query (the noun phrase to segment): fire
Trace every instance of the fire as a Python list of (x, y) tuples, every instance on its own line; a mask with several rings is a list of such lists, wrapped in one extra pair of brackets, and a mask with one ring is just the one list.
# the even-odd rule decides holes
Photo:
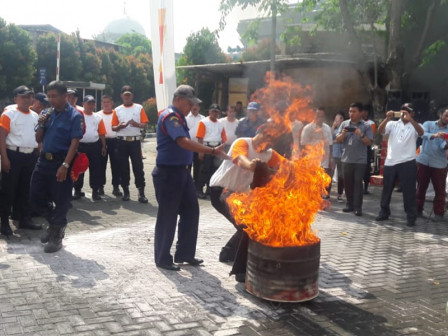
[[(325, 188), (332, 180), (320, 166), (323, 153), (323, 144), (308, 147), (306, 153), (294, 161), (285, 160), (271, 180), (264, 186), (253, 189), (246, 193), (234, 193), (226, 200), (237, 223), (246, 226), (245, 230), (251, 239), (265, 245), (277, 247), (310, 245), (320, 241), (311, 228), (313, 222), (318, 211), (324, 207), (325, 203), (321, 196), (326, 194)], [(255, 92), (251, 99), (261, 102), (275, 125), (275, 137), (291, 130), (291, 121), (295, 120), (306, 121), (311, 121), (314, 115), (311, 106), (310, 90), (292, 82), (290, 78), (286, 77), (269, 81), (269, 73), (266, 82), (268, 86)], [(279, 100), (284, 107), (279, 108)], [(275, 96), (275, 102), (271, 99)]]

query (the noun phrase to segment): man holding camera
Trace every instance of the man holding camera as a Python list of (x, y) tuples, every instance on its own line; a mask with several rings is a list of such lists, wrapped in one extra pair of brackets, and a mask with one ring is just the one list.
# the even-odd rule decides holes
[[(410, 103), (401, 106), (401, 112), (388, 111), (385, 118), (379, 126), (378, 131), (381, 135), (389, 135), (388, 142), (387, 155), (384, 166), (383, 181), (383, 187), (380, 205), (381, 207), (380, 212), (376, 220), (381, 221), (387, 220), (390, 215), (390, 205), (391, 197), (397, 177), (400, 180), (403, 191), (403, 196), (404, 208), (407, 215), (407, 226), (414, 226), (417, 217), (416, 188), (417, 169), (416, 162), (416, 147), (417, 139), (424, 134), (424, 130), (422, 126), (412, 118), (415, 113)], [(399, 117), (399, 121), (391, 121), (391, 119)]]
[(360, 103), (351, 103), (349, 110), (349, 119), (342, 122), (339, 128), (339, 132), (335, 139), (335, 143), (342, 143), (342, 155), (341, 159), (346, 193), (347, 202), (343, 212), (353, 212), (357, 216), (362, 216), (363, 186), (363, 177), (365, 172), (367, 159), (367, 151), (366, 146), (372, 146), (373, 135), (371, 126), (365, 123), (362, 117), (361, 111), (364, 106)]

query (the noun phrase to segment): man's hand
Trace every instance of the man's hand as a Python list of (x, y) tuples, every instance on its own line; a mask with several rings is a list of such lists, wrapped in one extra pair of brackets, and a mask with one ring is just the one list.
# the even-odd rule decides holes
[(257, 163), (262, 161), (258, 158), (255, 159), (252, 159), (249, 166), (249, 170), (253, 172), (255, 171)]
[(204, 159), (204, 153), (198, 153), (198, 157), (200, 161), (203, 161)]
[(107, 154), (107, 148), (104, 146), (102, 146), (101, 153), (101, 154), (104, 158)]
[(1, 171), (7, 173), (9, 173), (11, 167), (9, 158), (5, 155), (1, 157)]
[(58, 169), (56, 175), (57, 182), (62, 182), (66, 180), (67, 174), (68, 169), (65, 167), (61, 165)]
[(394, 111), (390, 110), (391, 111), (386, 112), (386, 118), (389, 119), (389, 120), (394, 118)]
[(128, 121), (128, 125), (130, 125), (134, 127), (140, 128), (140, 123), (136, 122), (136, 121), (132, 119)]

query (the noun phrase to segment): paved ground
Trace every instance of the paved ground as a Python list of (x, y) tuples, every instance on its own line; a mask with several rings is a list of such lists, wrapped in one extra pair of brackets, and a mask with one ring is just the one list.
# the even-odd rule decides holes
[[(36, 232), (17, 230), (11, 239), (0, 238), (0, 335), (26, 334), (33, 335), (243, 335), (448, 335), (448, 325), (446, 311), (448, 296), (448, 236), (447, 223), (434, 223), (426, 219), (419, 219), (415, 228), (406, 228), (400, 195), (395, 193), (391, 220), (384, 223), (373, 222), (378, 210), (380, 188), (372, 188), (372, 194), (365, 197), (364, 216), (360, 218), (341, 212), (342, 204), (334, 202), (331, 209), (319, 213), (315, 225), (322, 240), (319, 283), (320, 295), (308, 303), (273, 303), (255, 298), (229, 276), (230, 265), (217, 262), (219, 250), (233, 232), (231, 225), (211, 207), (209, 201), (200, 201), (201, 209), (200, 230), (197, 255), (205, 259), (204, 267), (185, 266), (181, 272), (160, 271), (153, 265), (153, 240), (156, 206), (150, 173), (154, 164), (155, 148), (153, 138), (144, 142), (145, 167), (150, 205), (136, 203), (136, 190), (131, 190), (132, 201), (124, 202), (111, 196), (96, 204), (87, 199), (74, 202), (63, 250), (53, 254), (44, 254)], [(105, 194), (112, 195), (109, 187)]]

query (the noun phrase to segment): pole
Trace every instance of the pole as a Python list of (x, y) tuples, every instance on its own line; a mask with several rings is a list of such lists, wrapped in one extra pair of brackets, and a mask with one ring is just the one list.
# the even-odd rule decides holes
[(57, 54), (56, 71), (56, 80), (59, 81), (60, 67), (60, 48), (61, 36), (59, 33), (58, 37), (57, 48)]

